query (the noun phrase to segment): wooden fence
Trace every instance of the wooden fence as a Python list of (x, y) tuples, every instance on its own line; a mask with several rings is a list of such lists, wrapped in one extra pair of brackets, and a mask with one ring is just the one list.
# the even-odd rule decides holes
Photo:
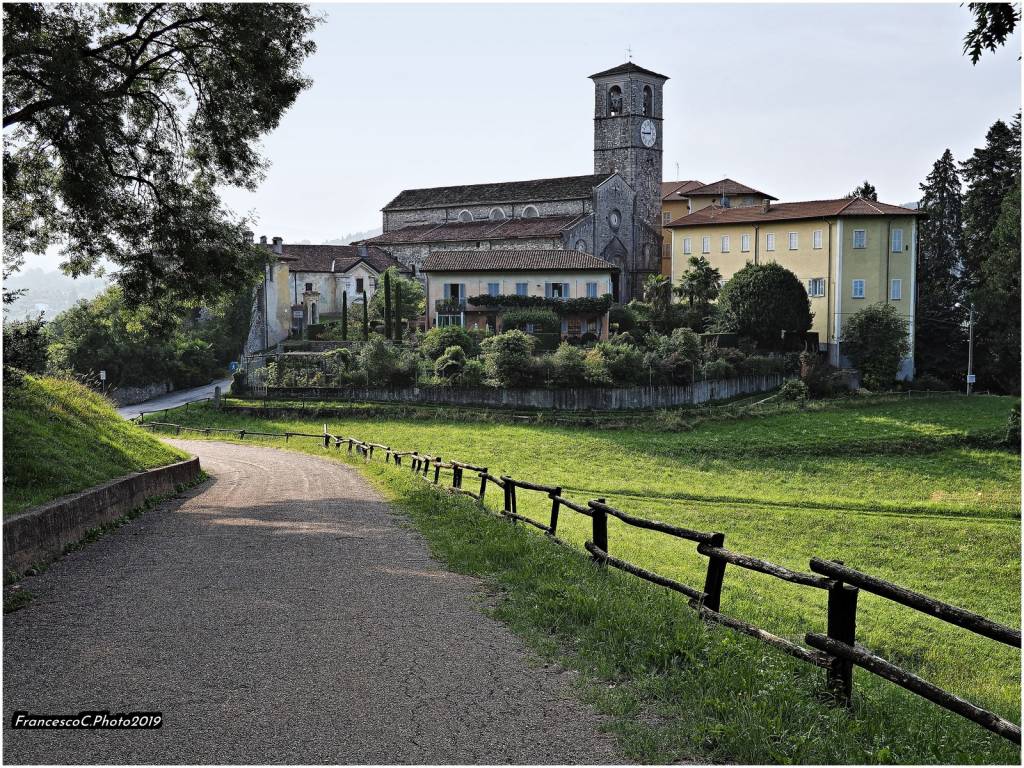
[[(591, 519), (591, 537), (583, 546), (600, 567), (612, 567), (686, 596), (688, 605), (704, 620), (753, 637), (797, 659), (825, 670), (827, 686), (836, 702), (847, 707), (853, 698), (853, 666), (858, 666), (974, 722), (1020, 746), (1020, 726), (951, 693), (890, 662), (856, 642), (858, 596), (861, 590), (985, 637), (1021, 649), (1021, 631), (977, 614), (848, 567), (840, 561), (827, 561), (813, 556), (809, 563), (810, 573), (798, 572), (753, 556), (725, 549), (725, 533), (697, 531), (629, 514), (607, 504), (605, 499), (590, 500), (583, 504), (564, 497), (562, 487), (539, 484), (492, 473), (488, 468), (415, 451), (398, 451), (389, 446), (330, 434), (325, 423), (323, 434), (290, 432), (272, 433), (216, 428), (194, 427), (151, 421), (142, 425), (152, 429), (234, 434), (243, 440), (246, 435), (291, 438), (316, 438), (325, 448), (347, 446), (347, 451), (371, 460), (377, 451), (390, 464), (409, 467), (413, 473), (444, 490), (473, 497), (488, 512), (485, 500), (489, 484), (503, 491), (502, 507), (495, 513), (515, 524), (520, 522), (536, 528), (557, 543), (567, 546), (557, 535), (560, 513), (564, 509)], [(741, 619), (724, 614), (720, 610), (723, 585), (728, 564), (805, 587), (824, 590), (827, 594), (826, 634), (808, 633), (803, 637), (808, 647), (771, 633)], [(696, 543), (695, 553), (708, 559), (704, 584), (699, 589), (612, 556), (607, 530), (609, 515), (627, 525)], [(535, 520), (518, 512), (518, 490), (543, 494), (552, 502), (547, 522)], [(476, 490), (463, 487), (467, 472), (478, 477)], [(442, 472), (450, 473), (450, 485), (442, 482)]]

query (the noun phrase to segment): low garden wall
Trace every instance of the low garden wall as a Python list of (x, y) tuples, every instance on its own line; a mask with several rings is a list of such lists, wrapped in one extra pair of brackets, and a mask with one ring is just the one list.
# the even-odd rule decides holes
[(167, 393), (173, 391), (173, 384), (169, 382), (158, 382), (139, 387), (120, 387), (110, 390), (106, 395), (119, 406), (125, 406), (137, 404)]
[(697, 404), (767, 391), (780, 386), (785, 378), (781, 373), (696, 382), (689, 385), (607, 388), (551, 389), (534, 388), (522, 389), (416, 387), (385, 388), (381, 387), (267, 387), (267, 399), (309, 399), (366, 402), (389, 402), (481, 406), (522, 409), (593, 410), (607, 411), (661, 408)]
[(3, 570), (20, 573), (32, 565), (45, 562), (61, 555), (65, 547), (81, 540), (89, 530), (114, 520), (144, 505), (148, 499), (173, 493), (177, 486), (191, 483), (199, 477), (200, 469), (199, 458), (194, 458), (127, 476), (8, 517), (3, 524)]

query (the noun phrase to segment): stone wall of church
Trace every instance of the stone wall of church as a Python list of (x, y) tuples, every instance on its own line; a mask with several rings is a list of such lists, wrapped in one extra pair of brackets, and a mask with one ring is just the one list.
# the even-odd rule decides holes
[(386, 245), (380, 247), (409, 268), (420, 268), (427, 255), (432, 251), (455, 250), (465, 251), (470, 250), (559, 250), (567, 247), (564, 237), (545, 237), (543, 238), (527, 238), (505, 239), (459, 242), (438, 242)]
[(524, 209), (529, 206), (536, 208), (539, 216), (574, 215), (589, 213), (592, 209), (592, 200), (563, 200), (539, 202), (471, 205), (463, 205), (447, 208), (430, 208), (396, 211), (385, 211), (383, 221), (383, 232), (390, 232), (403, 227), (418, 224), (432, 223), (439, 224), (447, 222), (458, 221), (461, 213), (467, 210), (473, 215), (474, 221), (490, 220), (493, 209), (500, 209), (506, 218), (522, 218)]
[(635, 193), (621, 177), (615, 176), (595, 189), (595, 214), (593, 218), (594, 236), (594, 254), (616, 265), (620, 269), (618, 299), (624, 303), (634, 297), (631, 275), (635, 269), (635, 229), (634, 225)]

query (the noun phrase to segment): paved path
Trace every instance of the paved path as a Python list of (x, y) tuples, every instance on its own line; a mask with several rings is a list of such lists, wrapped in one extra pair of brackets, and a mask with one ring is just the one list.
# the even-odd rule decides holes
[(214, 381), (206, 385), (189, 389), (176, 391), (167, 394), (138, 404), (118, 408), (118, 413), (128, 420), (134, 418), (144, 411), (148, 413), (181, 406), (186, 403), (213, 397), (215, 387), (220, 385), (222, 394), (227, 395), (231, 382), (230, 378)]
[[(446, 571), (430, 558), (422, 538), (403, 524), (355, 470), (325, 459), (266, 448), (202, 442), (173, 441), (197, 454), (214, 480), (150, 512), (24, 582), (37, 598), (24, 609), (4, 617), (4, 763), (553, 763), (617, 761), (608, 737), (599, 735), (600, 719), (571, 695), (569, 675), (537, 664), (507, 628), (481, 614), (478, 582)], [(157, 731), (11, 731), (11, 712), (21, 709), (44, 714), (74, 714), (83, 709), (162, 710), (166, 724)]]

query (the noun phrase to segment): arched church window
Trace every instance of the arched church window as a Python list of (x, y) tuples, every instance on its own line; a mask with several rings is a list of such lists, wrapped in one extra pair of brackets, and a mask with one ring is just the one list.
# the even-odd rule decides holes
[(584, 240), (581, 239), (576, 242), (575, 246), (575, 250), (579, 252), (586, 252), (586, 244)]
[(523, 218), (534, 218), (539, 216), (538, 210), (535, 206), (529, 205), (524, 208), (522, 214)]
[(458, 214), (458, 220), (461, 222), (471, 222), (474, 220), (473, 215), (469, 210), (465, 209)]
[(650, 86), (644, 86), (643, 93), (643, 115), (648, 116), (652, 115), (653, 111), (653, 93)]
[(620, 87), (616, 85), (610, 88), (608, 94), (608, 111), (610, 116), (616, 116), (623, 114), (623, 100), (622, 91)]
[(489, 216), (490, 219), (494, 221), (500, 221), (506, 218), (504, 211), (500, 208), (495, 207), (491, 209)]

